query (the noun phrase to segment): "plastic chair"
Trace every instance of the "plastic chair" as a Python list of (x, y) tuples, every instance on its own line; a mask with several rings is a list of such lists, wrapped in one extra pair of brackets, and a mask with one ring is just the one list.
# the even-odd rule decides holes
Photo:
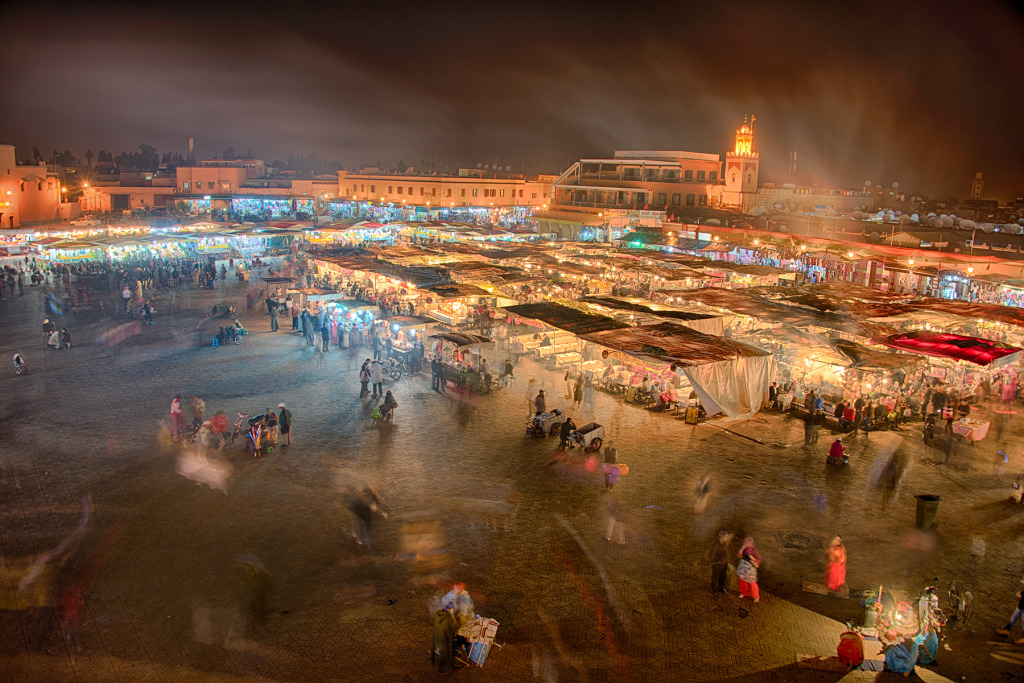
[(214, 347), (218, 347), (219, 345), (219, 341), (217, 337), (213, 337), (212, 339), (211, 346)]

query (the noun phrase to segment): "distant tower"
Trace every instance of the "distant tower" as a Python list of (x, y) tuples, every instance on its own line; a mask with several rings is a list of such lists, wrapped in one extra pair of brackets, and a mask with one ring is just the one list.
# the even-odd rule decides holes
[(978, 200), (983, 199), (985, 182), (984, 181), (982, 172), (976, 172), (975, 177), (971, 182), (971, 187), (970, 198), (973, 200)]
[(754, 151), (753, 142), (754, 137), (753, 124), (757, 117), (751, 117), (749, 124), (745, 115), (743, 125), (736, 131), (734, 151), (726, 155), (725, 184), (723, 195), (723, 204), (746, 212), (752, 211), (756, 204), (756, 200), (759, 166), (759, 153)]

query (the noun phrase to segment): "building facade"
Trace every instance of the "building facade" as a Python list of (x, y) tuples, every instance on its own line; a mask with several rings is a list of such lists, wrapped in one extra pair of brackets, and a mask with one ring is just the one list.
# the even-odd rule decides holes
[(28, 224), (60, 220), (68, 217), (66, 207), (62, 206), (62, 188), (58, 178), (48, 173), (45, 164), (35, 165), (17, 165), (15, 147), (11, 145), (0, 145), (0, 228), (5, 229), (17, 228)]
[(343, 170), (338, 172), (338, 198), (361, 202), (377, 202), (439, 207), (543, 207), (549, 203), (553, 176), (540, 176), (533, 178), (512, 174), (486, 172), (475, 169), (463, 169), (456, 175), (383, 174), (375, 172), (350, 172)]

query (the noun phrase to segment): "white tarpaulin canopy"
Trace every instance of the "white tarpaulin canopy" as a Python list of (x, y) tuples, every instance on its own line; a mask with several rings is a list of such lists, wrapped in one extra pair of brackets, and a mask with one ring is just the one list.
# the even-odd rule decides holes
[(732, 418), (746, 419), (759, 411), (767, 395), (771, 380), (777, 372), (777, 361), (772, 355), (741, 358), (681, 368), (681, 372), (688, 378), (708, 415), (713, 415), (721, 412)]

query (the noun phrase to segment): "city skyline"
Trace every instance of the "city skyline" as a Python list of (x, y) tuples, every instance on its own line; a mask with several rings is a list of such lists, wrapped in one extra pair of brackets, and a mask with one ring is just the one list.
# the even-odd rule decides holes
[(650, 15), (610, 15), (567, 8), (504, 10), (457, 3), (431, 12), (410, 4), (391, 3), (387, 10), (351, 10), (299, 5), (292, 20), (222, 7), (186, 15), (97, 4), (69, 10), (56, 19), (32, 8), (5, 9), (2, 15), (13, 36), (0, 49), (4, 63), (18, 65), (8, 77), (10, 104), (0, 115), (0, 128), (24, 157), (34, 148), (123, 151), (147, 142), (162, 151), (186, 151), (188, 137), (196, 140), (196, 158), (210, 157), (231, 146), (269, 160), (313, 153), (351, 168), (373, 163), (459, 167), (496, 164), (528, 173), (559, 172), (575, 159), (608, 155), (616, 149), (678, 149), (723, 154), (744, 114), (755, 113), (763, 181), (787, 182), (789, 152), (798, 152), (798, 181), (856, 187), (868, 180), (934, 196), (965, 195), (976, 170), (985, 173), (989, 197), (1010, 200), (1024, 192), (1016, 160), (1024, 153), (1024, 138), (1013, 121), (1024, 91), (1016, 65), (1024, 61), (1021, 18), (1009, 5), (990, 3), (965, 16), (952, 4), (913, 4), (896, 11), (870, 5), (851, 15), (793, 4), (768, 9), (757, 7), (652, 9)]

